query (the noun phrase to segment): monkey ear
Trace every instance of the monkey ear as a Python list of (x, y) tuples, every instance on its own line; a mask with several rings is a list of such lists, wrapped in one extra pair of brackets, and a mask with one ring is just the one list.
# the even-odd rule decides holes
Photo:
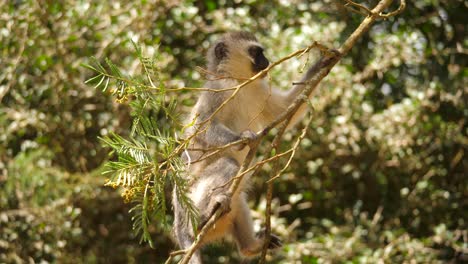
[(221, 43), (216, 44), (215, 49), (214, 48), (215, 55), (218, 60), (221, 60), (227, 57), (228, 52), (227, 45), (223, 42), (219, 42)]

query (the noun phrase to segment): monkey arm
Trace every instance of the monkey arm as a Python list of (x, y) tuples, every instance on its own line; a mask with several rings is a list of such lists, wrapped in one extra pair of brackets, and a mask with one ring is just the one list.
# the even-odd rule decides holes
[(324, 60), (322, 56), (313, 66), (309, 68), (305, 75), (302, 78), (299, 83), (299, 84), (294, 85), (286, 94), (286, 98), (285, 98), (289, 105), (295, 100), (297, 96), (299, 96), (306, 86), (306, 82), (312, 79), (321, 68), (325, 66), (323, 62)]
[[(227, 127), (217, 116), (213, 116), (213, 114), (222, 102), (223, 102), (225, 95), (220, 93), (204, 92), (199, 99), (192, 112), (192, 116), (191, 120), (198, 120), (194, 126), (189, 128), (187, 132), (190, 135), (196, 134), (195, 141), (205, 148), (219, 147), (241, 139), (241, 135)], [(216, 86), (216, 84), (209, 83), (206, 87), (210, 87)]]
[(209, 148), (212, 147), (219, 147), (241, 139), (241, 136), (237, 133), (233, 131), (215, 119), (204, 126), (200, 128), (201, 131), (197, 139), (199, 139), (203, 145)]
[[(308, 84), (307, 82), (311, 81), (320, 70), (325, 67), (329, 65), (332, 61), (337, 59), (341, 54), (336, 50), (331, 50), (331, 55), (322, 56), (313, 66), (309, 68), (305, 75), (302, 78), (299, 83), (294, 85), (290, 90), (280, 93), (273, 94), (273, 99), (275, 105), (281, 105), (285, 107), (280, 111), (285, 111), (287, 107), (289, 107), (297, 97), (301, 94)], [(307, 104), (303, 103), (290, 119), (287, 129), (291, 128), (299, 122), (304, 116), (308, 109)], [(313, 95), (311, 94), (309, 98)]]

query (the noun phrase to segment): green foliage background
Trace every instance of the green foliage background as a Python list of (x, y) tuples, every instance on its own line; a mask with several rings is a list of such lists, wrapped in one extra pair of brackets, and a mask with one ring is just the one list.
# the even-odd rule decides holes
[[(121, 105), (107, 92), (101, 92), (83, 83), (95, 74), (83, 66), (93, 56), (101, 60), (108, 57), (127, 74), (135, 74), (141, 69), (130, 38), (136, 41), (149, 56), (156, 55), (160, 78), (169, 86), (202, 87), (204, 78), (194, 69), (205, 64), (203, 54), (219, 32), (242, 29), (255, 32), (267, 48), (266, 55), (273, 61), (315, 41), (337, 48), (361, 22), (362, 16), (343, 7), (344, 1), (137, 1), (71, 1), (1, 1), (0, 10), (0, 263), (42, 262), (61, 263), (161, 263), (174, 247), (163, 224), (153, 221), (150, 226), (155, 248), (139, 243), (139, 237), (134, 237), (128, 211), (133, 205), (124, 203), (116, 190), (103, 186), (107, 176), (101, 174), (109, 152), (97, 138), (113, 133), (129, 136), (132, 117), (125, 99)], [(268, 258), (275, 263), (392, 263), (415, 261), (419, 263), (468, 261), (467, 214), (468, 210), (467, 159), (467, 61), (466, 18), (467, 6), (464, 1), (409, 0), (405, 12), (395, 18), (378, 22), (371, 30), (333, 70), (323, 83), (312, 102), (314, 118), (309, 132), (288, 171), (275, 184), (273, 228), (285, 241), (285, 247)], [(292, 60), (271, 71), (272, 84), (287, 89), (298, 76), (307, 60)], [(268, 165), (255, 180), (250, 194), (257, 228), (261, 227), (265, 203), (265, 182), (269, 169)], [(239, 262), (234, 246), (216, 245), (204, 249), (207, 263)], [(178, 112), (185, 113), (195, 101), (196, 93), (187, 91), (172, 94), (179, 101)], [(168, 129), (163, 114), (153, 113), (161, 129)], [(290, 144), (296, 131), (285, 136), (285, 144)], [(372, 7), (378, 1), (361, 1)]]

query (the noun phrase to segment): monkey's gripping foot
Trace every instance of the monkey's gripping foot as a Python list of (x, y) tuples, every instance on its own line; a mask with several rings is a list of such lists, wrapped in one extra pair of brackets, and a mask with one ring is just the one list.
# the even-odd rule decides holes
[[(268, 249), (273, 249), (282, 247), (283, 244), (279, 236), (278, 236), (274, 234), (270, 234), (270, 240), (268, 245)], [(265, 231), (262, 231), (256, 234), (258, 238), (263, 240), (265, 236)]]
[[(252, 245), (248, 247), (242, 248), (240, 250), (241, 254), (246, 257), (254, 257), (261, 253), (263, 249), (265, 232), (264, 231), (256, 233), (257, 242)], [(282, 245), (281, 239), (277, 236), (273, 234), (270, 234), (270, 240), (267, 247), (269, 249), (275, 249), (281, 247)]]
[(218, 209), (221, 210), (223, 216), (224, 215), (231, 211), (231, 197), (225, 194), (217, 194), (213, 199), (213, 201), (210, 201), (210, 204), (211, 210), (207, 211), (211, 213), (209, 213), (201, 216), (200, 223), (198, 229), (199, 230), (201, 230), (206, 224), (210, 218)]
[(281, 239), (277, 236), (273, 234), (271, 234), (270, 237), (270, 241), (268, 245), (269, 250), (270, 249), (273, 249), (282, 247), (283, 244)]
[(219, 208), (223, 213), (227, 213), (231, 210), (230, 206), (231, 202), (231, 198), (228, 195), (224, 194), (220, 194), (215, 197), (215, 201), (216, 203), (213, 209), (213, 213)]

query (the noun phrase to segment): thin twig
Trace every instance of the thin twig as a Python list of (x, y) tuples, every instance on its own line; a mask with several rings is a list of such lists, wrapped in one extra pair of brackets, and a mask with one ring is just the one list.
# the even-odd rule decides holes
[(276, 179), (280, 177), (280, 176), (289, 166), (292, 161), (293, 157), (294, 157), (297, 150), (301, 141), (303, 140), (305, 136), (313, 117), (312, 114), (311, 116), (306, 123), (303, 129), (301, 134), (296, 141), (294, 145), (288, 152), (288, 153), (291, 152), (290, 156), (287, 162), (281, 171), (280, 171), (274, 176), (270, 178), (267, 182), (267, 183), (271, 183), (272, 182)]
[[(233, 76), (221, 75), (217, 73), (209, 71), (208, 70), (198, 66), (196, 67), (196, 71), (202, 74), (204, 74), (206, 79), (210, 81), (225, 79), (230, 79), (241, 80), (245, 81), (249, 79), (248, 78), (234, 77)], [(216, 77), (211, 79), (206, 78), (206, 75), (210, 75)]]
[[(265, 231), (264, 242), (262, 251), (260, 259), (260, 263), (264, 263), (271, 235), (271, 205), (273, 194), (273, 181), (281, 176), (289, 166), (293, 158), (300, 143), (304, 138), (309, 127), (312, 121), (313, 117), (311, 114), (305, 125), (300, 135), (297, 139), (292, 148), (287, 151), (291, 152), (290, 156), (287, 162), (280, 171), (279, 168), (279, 163), (275, 163), (275, 167), (273, 170), (273, 174), (276, 176), (271, 177), (267, 182), (267, 201), (265, 215)], [(283, 125), (284, 129), (287, 127), (286, 121)], [(279, 140), (282, 136), (278, 137), (274, 138)], [(275, 149), (279, 146), (274, 145)]]
[[(228, 181), (222, 185), (217, 187), (215, 187), (211, 190), (216, 190), (216, 189), (224, 187), (231, 183), (234, 179), (241, 177), (246, 174), (251, 172), (255, 170), (255, 171), (263, 165), (267, 163), (271, 162), (280, 158), (286, 155), (287, 155), (293, 151), (293, 149), (292, 148), (288, 150), (257, 162), (252, 166), (243, 172), (239, 174), (232, 178)], [(256, 173), (251, 173), (254, 174), (258, 174)]]
[(395, 16), (403, 12), (406, 7), (406, 1), (404, 0), (400, 0), (400, 5), (397, 10), (391, 12), (386, 14), (381, 13), (378, 15), (382, 18), (386, 19), (390, 17)]
[(361, 23), (358, 27), (348, 38), (342, 45), (339, 50), (343, 57), (344, 56), (351, 50), (351, 49), (355, 44), (360, 37), (369, 30), (370, 26), (381, 16), (377, 15), (384, 11), (390, 4), (391, 4), (393, 0), (381, 0), (373, 10), (372, 8), (372, 15), (366, 17)]
[(365, 6), (361, 4), (356, 3), (350, 0), (343, 0), (348, 3), (344, 5), (346, 6), (344, 7), (352, 6), (356, 8), (357, 9), (351, 8), (350, 8), (351, 10), (360, 14), (362, 14), (368, 16), (372, 14), (372, 11), (368, 8)]
[[(345, 42), (340, 49), (341, 56), (347, 54), (361, 36), (369, 29), (371, 24), (378, 18), (377, 14), (381, 13), (385, 8), (389, 6), (392, 0), (382, 0), (372, 11), (372, 15), (365, 18), (364, 20)], [(265, 261), (267, 247), (267, 243), (269, 239), (271, 230), (270, 222), (272, 187), (272, 180), (276, 179), (289, 165), (291, 158), (286, 165), (279, 173), (268, 181), (267, 200), (267, 214), (266, 216), (267, 220), (266, 225), (265, 244), (261, 256), (260, 263), (264, 263)], [(299, 108), (298, 100), (305, 100), (300, 98), (310, 94), (321, 80), (327, 75), (329, 70), (336, 64), (339, 59), (339, 57), (331, 62), (328, 66), (320, 70), (312, 80), (310, 80), (309, 85), (295, 101), (294, 106), (290, 107), (293, 113)], [(289, 115), (288, 112), (281, 116), (270, 125), (281, 122), (282, 118), (289, 116), (289, 121), (293, 115)], [(304, 129), (302, 134), (305, 134)], [(299, 140), (295, 142), (298, 144)]]
[[(343, 55), (347, 54), (361, 36), (369, 29), (371, 24), (377, 19), (382, 11), (389, 6), (392, 0), (383, 0), (372, 10), (372, 14), (364, 19), (364, 20), (345, 42), (340, 49), (341, 56), (334, 57), (328, 65), (317, 72), (302, 92), (287, 109), (284, 113), (257, 134), (258, 139), (251, 147), (240, 169), (238, 174), (232, 182), (227, 195), (232, 196), (236, 191), (245, 174), (241, 175), (247, 168), (255, 155), (259, 141), (272, 129), (284, 121), (282, 132), (285, 129), (288, 122), (299, 108), (313, 91), (321, 80), (328, 74), (330, 70), (339, 60)], [(201, 241), (208, 231), (214, 224), (220, 216), (224, 214), (219, 208), (210, 216), (208, 221), (197, 236), (193, 244), (187, 249), (184, 258), (179, 262), (182, 264), (187, 264), (191, 257), (201, 245)], [(288, 59), (299, 54), (304, 53), (304, 49), (290, 55), (274, 63), (245, 82), (238, 85), (232, 95), (223, 102), (207, 120), (211, 119), (215, 114), (219, 112), (222, 107), (238, 93), (240, 89), (268, 72), (271, 68)], [(305, 49), (310, 49), (318, 46), (317, 42)]]
[(165, 263), (166, 264), (170, 264), (175, 256), (185, 254), (186, 252), (186, 250), (179, 250), (171, 252), (168, 258)]

